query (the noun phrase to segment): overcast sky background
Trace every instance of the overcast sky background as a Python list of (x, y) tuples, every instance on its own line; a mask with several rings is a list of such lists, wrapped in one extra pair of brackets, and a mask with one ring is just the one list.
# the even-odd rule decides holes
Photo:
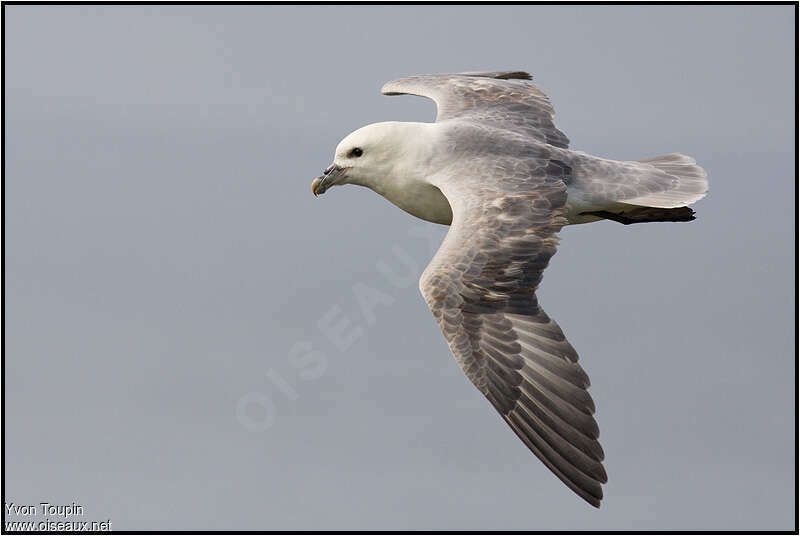
[[(151, 6), (9, 6), (5, 7), (6, 503), (81, 503), (85, 520), (112, 520), (112, 529), (444, 529), (592, 530), (793, 529), (795, 504), (794, 423), (794, 8), (790, 6), (505, 6), (489, 7)], [(384, 81), (411, 74), (489, 69), (527, 69), (555, 104), (558, 124), (577, 150), (625, 161), (678, 151), (693, 156), (708, 171), (711, 188), (693, 223), (627, 226), (606, 222), (566, 229), (538, 294), (545, 309), (564, 329), (590, 375), (609, 477), (601, 510), (589, 507), (551, 474), (525, 447), (460, 371), (417, 288), (417, 280), (447, 229), (415, 219), (368, 190), (350, 186), (314, 199), (309, 184), (330, 162), (338, 140), (362, 125), (383, 120), (432, 121), (436, 106), (423, 98), (380, 96)], [(381, 300), (373, 309), (359, 305), (366, 295)]]

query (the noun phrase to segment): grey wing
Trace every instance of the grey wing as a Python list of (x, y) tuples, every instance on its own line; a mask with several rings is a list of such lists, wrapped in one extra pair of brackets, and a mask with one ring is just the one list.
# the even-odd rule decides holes
[(441, 328), (458, 363), (469, 379), (488, 399), (523, 442), (567, 486), (592, 505), (599, 506), (602, 496), (601, 484), (608, 481), (602, 463), (604, 455), (598, 440), (599, 430), (593, 415), (595, 408), (588, 391), (589, 379), (577, 362), (578, 356), (557, 324), (540, 308), (535, 292), (557, 244), (556, 234), (565, 223), (564, 208), (566, 197), (565, 177), (557, 174), (563, 168), (550, 166), (546, 158), (497, 160), (492, 168), (503, 176), (482, 179), (496, 182), (508, 194), (476, 195), (468, 181), (439, 180), (437, 184), (453, 205), (454, 219), (446, 239), (420, 279), (420, 290)]
[(431, 98), (437, 105), (437, 122), (455, 119), (468, 120), (526, 135), (559, 148), (568, 148), (569, 140), (553, 123), (554, 110), (548, 96), (526, 80), (530, 80), (530, 74), (521, 71), (487, 72), (412, 76), (391, 81), (383, 86), (382, 93), (388, 95), (409, 94)]

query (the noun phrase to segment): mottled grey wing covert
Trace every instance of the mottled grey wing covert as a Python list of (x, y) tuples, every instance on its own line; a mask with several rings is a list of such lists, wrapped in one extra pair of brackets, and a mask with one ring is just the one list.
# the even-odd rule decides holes
[(431, 180), (451, 202), (454, 220), (444, 241), (420, 280), (420, 288), (461, 368), (531, 451), (571, 489), (593, 506), (599, 506), (606, 474), (602, 464), (604, 453), (598, 441), (599, 430), (593, 416), (595, 407), (588, 392), (589, 378), (577, 363), (578, 356), (557, 324), (541, 308), (534, 293), (557, 246), (557, 233), (565, 223), (566, 185), (571, 169), (550, 158), (546, 149), (533, 157), (492, 156), (491, 166), (484, 159), (465, 160)]
[(524, 81), (532, 79), (530, 74), (520, 71), (496, 72), (484, 72), (413, 76), (390, 81), (382, 87), (382, 93), (388, 95), (408, 94), (431, 98), (437, 105), (437, 122), (460, 119), (519, 133), (559, 148), (568, 148), (569, 140), (553, 123), (554, 110), (548, 96), (533, 85)]

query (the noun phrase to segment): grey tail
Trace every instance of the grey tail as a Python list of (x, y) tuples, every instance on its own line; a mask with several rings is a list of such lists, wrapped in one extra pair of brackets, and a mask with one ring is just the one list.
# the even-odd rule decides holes
[(582, 214), (590, 215), (618, 222), (627, 225), (637, 223), (660, 222), (687, 222), (695, 219), (694, 212), (691, 208), (687, 207), (667, 208), (645, 207), (637, 207), (633, 209), (618, 212), (604, 211), (600, 211), (586, 212)]
[(691, 204), (704, 197), (708, 191), (707, 173), (704, 169), (698, 166), (693, 158), (679, 153), (665, 155), (639, 160), (639, 163), (646, 164), (666, 173), (676, 179), (677, 183), (674, 188), (645, 194), (638, 197), (621, 200), (621, 202), (633, 205), (664, 208), (675, 208)]

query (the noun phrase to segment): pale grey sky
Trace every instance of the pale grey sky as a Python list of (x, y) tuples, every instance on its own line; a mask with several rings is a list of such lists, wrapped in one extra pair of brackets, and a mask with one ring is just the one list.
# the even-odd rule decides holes
[[(794, 8), (790, 6), (115, 6), (6, 6), (6, 18), (6, 400), (6, 501), (21, 504), (77, 502), (86, 508), (82, 520), (111, 520), (113, 529), (382, 529), (613, 530), (792, 529), (794, 521), (794, 199)], [(417, 279), (447, 229), (416, 220), (366, 189), (340, 187), (315, 200), (309, 183), (329, 163), (338, 140), (361, 125), (382, 120), (434, 120), (434, 103), (414, 97), (382, 97), (378, 90), (385, 81), (409, 74), (491, 69), (527, 69), (556, 106), (556, 122), (577, 150), (625, 161), (678, 151), (692, 156), (708, 171), (711, 190), (691, 224), (651, 224), (627, 227), (609, 222), (567, 228), (538, 293), (545, 309), (564, 329), (590, 375), (609, 477), (602, 509), (591, 509), (556, 479), (522, 444), (460, 371), (417, 288)]]

